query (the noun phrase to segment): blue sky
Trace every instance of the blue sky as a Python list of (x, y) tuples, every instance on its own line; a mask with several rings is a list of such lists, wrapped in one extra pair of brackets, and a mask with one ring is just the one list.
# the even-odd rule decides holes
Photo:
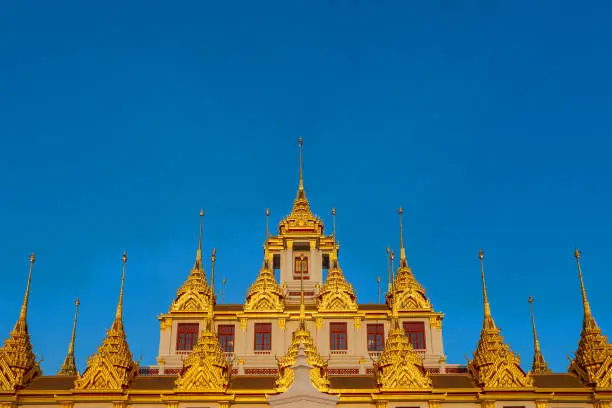
[(483, 316), (477, 250), (483, 247), (493, 316), (513, 349), (521, 355), (524, 368), (530, 367), (532, 352), (528, 297), (533, 294), (543, 353), (555, 371), (565, 371), (579, 339), (582, 311), (573, 248), (582, 248), (585, 280), (594, 315), (605, 333), (612, 334), (612, 317), (608, 297), (612, 219), (611, 163), (612, 60), (610, 3), (558, 1), (472, 2), (437, 1), (333, 0), (278, 2), (183, 2), (171, 6), (164, 2), (4, 2), (0, 16), (0, 249), (2, 288), (1, 337), (6, 337), (18, 316), (26, 280), (29, 252), (37, 252), (28, 320), (33, 343), (47, 374), (57, 371), (65, 355), (72, 323), (74, 296), (82, 300), (77, 341), (77, 363), (82, 370), (113, 320), (119, 290), (122, 252), (128, 250), (125, 320), (131, 350), (145, 364), (155, 363), (159, 337), (157, 315), (167, 311), (172, 297), (186, 277), (194, 259), (200, 207), (205, 209), (204, 250), (217, 249), (217, 278), (228, 277), (226, 302), (239, 302), (260, 268), (267, 206), (274, 224), (289, 211), (296, 192), (298, 172), (297, 136), (304, 136), (305, 184), (312, 208), (331, 226), (329, 210), (336, 206), (341, 266), (364, 304), (376, 300), (376, 276), (386, 276), (385, 247), (398, 247), (397, 206), (404, 207), (406, 248), (410, 264), (437, 309), (445, 313), (444, 340), (450, 363), (463, 363), (476, 347)]

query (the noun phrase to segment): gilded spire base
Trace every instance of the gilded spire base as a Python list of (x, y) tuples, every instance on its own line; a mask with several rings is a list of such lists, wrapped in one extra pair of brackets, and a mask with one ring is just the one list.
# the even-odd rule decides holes
[(42, 372), (34, 354), (29, 335), (25, 327), (17, 327), (10, 333), (10, 337), (6, 339), (2, 348), (0, 348), (0, 391), (14, 391), (24, 387), (28, 384), (36, 377), (42, 374)]
[(405, 264), (399, 267), (391, 290), (387, 297), (387, 303), (390, 308), (395, 300), (398, 311), (434, 311), (430, 301), (425, 294), (425, 290), (422, 286), (416, 279), (412, 272), (410, 267)]
[(357, 312), (358, 308), (356, 296), (352, 285), (347, 282), (338, 264), (337, 253), (334, 251), (331, 258), (332, 267), (328, 272), (326, 279), (319, 293), (317, 300), (317, 306), (318, 312)]
[(285, 296), (282, 289), (276, 280), (273, 270), (270, 269), (265, 261), (257, 278), (249, 289), (244, 305), (244, 312), (273, 312), (278, 313), (285, 311)]

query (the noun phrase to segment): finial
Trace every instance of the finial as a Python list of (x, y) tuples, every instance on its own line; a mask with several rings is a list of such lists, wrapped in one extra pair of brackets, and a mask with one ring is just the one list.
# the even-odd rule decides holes
[(26, 323), (27, 315), (27, 311), (29, 299), (29, 295), (33, 268), (36, 258), (34, 253), (32, 252), (29, 258), (30, 262), (28, 277), (24, 298), (20, 313), (19, 319), (15, 327), (16, 331), (19, 328), (27, 332), (27, 321)]
[(125, 273), (126, 265), (128, 258), (126, 252), (124, 252), (122, 256), (122, 260), (123, 264), (122, 269), (122, 273), (121, 282), (120, 293), (116, 314), (116, 322), (122, 323), (122, 310), (123, 306), (124, 288)]
[(69, 345), (68, 352), (63, 364), (57, 374), (60, 375), (77, 375), (74, 352), (77, 321), (78, 314), (78, 310), (80, 303), (78, 296), (75, 301), (75, 311), (72, 332), (71, 339)]
[(298, 139), (299, 150), (300, 154), (300, 160), (299, 189), (300, 193), (304, 190), (303, 175), (303, 162), (302, 153), (303, 147), (302, 149), (303, 143), (303, 138), (300, 136)]
[(392, 284), (391, 273), (392, 270), (391, 265), (391, 251), (389, 247), (387, 247), (386, 250), (387, 258), (388, 262), (388, 291), (390, 294)]
[(400, 227), (400, 266), (407, 266), (407, 261), (406, 256), (403, 239), (403, 227), (402, 218), (403, 210), (401, 206), (400, 206), (398, 210), (399, 219)]
[(389, 256), (390, 258), (391, 266), (392, 280), (391, 289), (393, 290), (395, 282), (395, 273), (394, 262), (395, 258), (394, 251), (391, 251)]
[(74, 350), (76, 331), (77, 322), (78, 314), (78, 310), (80, 305), (80, 301), (78, 297), (77, 297), (75, 301), (75, 311), (71, 341), (69, 347), (69, 354), (74, 354)]
[(196, 256), (196, 266), (200, 266), (201, 269), (202, 265), (202, 246), (203, 226), (203, 222), (204, 212), (202, 208), (200, 211), (200, 219), (199, 234), (199, 238), (197, 251)]
[(483, 259), (484, 261), (484, 252), (480, 248), (478, 257), (480, 261), (481, 275), (483, 295), (484, 307), (484, 317), (483, 328), (494, 328), (495, 326), (491, 316), (490, 306), (487, 293), (486, 286), (484, 268)]
[(266, 210), (266, 244), (269, 239), (270, 236), (269, 231), (269, 222), (270, 210), (268, 207)]
[(381, 289), (380, 284), (381, 286), (381, 280), (380, 276), (377, 276), (377, 296), (378, 304), (382, 303), (381, 302)]
[(540, 352), (540, 348), (539, 341), (537, 335), (535, 321), (533, 308), (533, 304), (534, 298), (531, 296), (528, 297), (528, 302), (530, 306), (530, 311), (532, 323), (532, 328), (534, 339), (534, 350), (536, 354)]
[(214, 287), (215, 270), (216, 254), (216, 248), (213, 248), (211, 255), (211, 292), (213, 297), (215, 296)]
[(222, 280), (223, 289), (222, 292), (222, 302), (220, 303), (224, 303), (225, 297), (225, 291), (227, 280), (225, 276)]
[(584, 312), (585, 322), (590, 318), (592, 318), (592, 316), (589, 302), (588, 301), (585, 286), (583, 280), (583, 276), (582, 274), (580, 260), (581, 256), (581, 252), (579, 249), (575, 249), (574, 254), (576, 260), (580, 283), (583, 303), (583, 308)]

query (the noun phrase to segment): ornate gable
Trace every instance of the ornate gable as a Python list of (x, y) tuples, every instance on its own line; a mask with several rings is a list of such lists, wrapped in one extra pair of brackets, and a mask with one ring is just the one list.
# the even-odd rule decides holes
[(277, 282), (273, 271), (269, 267), (269, 256), (266, 250), (264, 263), (255, 282), (250, 286), (244, 305), (244, 312), (283, 312), (285, 308), (283, 291)]
[[(397, 297), (397, 307), (399, 311), (410, 311), (419, 310), (430, 311), (432, 310), (432, 306), (428, 298), (426, 297), (424, 289), (416, 279), (407, 263), (405, 259), (400, 261), (400, 266), (397, 271), (394, 285), (394, 289), (390, 295), (390, 297)], [(388, 303), (393, 300), (388, 299)]]

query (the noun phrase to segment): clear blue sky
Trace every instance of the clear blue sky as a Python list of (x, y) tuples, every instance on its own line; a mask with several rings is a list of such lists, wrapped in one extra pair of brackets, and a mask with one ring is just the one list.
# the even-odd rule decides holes
[(436, 309), (445, 313), (444, 336), (449, 362), (463, 363), (476, 347), (483, 315), (477, 249), (484, 248), (493, 316), (526, 368), (530, 367), (532, 344), (527, 296), (534, 295), (537, 322), (544, 355), (556, 371), (566, 371), (566, 355), (575, 352), (583, 317), (573, 247), (582, 248), (585, 279), (595, 317), (605, 333), (612, 334), (609, 294), (612, 217), (611, 162), (612, 33), (609, 3), (553, 1), (473, 2), (436, 1), (332, 0), (260, 2), (184, 2), (171, 6), (164, 2), (4, 2), (0, 16), (0, 271), (2, 279), (1, 337), (6, 337), (17, 319), (26, 281), (28, 253), (37, 252), (28, 320), (34, 346), (48, 375), (56, 371), (65, 357), (72, 323), (74, 296), (82, 300), (77, 344), (78, 364), (82, 370), (113, 320), (118, 295), (122, 251), (129, 251), (124, 319), (132, 352), (146, 364), (154, 363), (158, 350), (158, 314), (164, 312), (194, 263), (199, 208), (205, 208), (205, 253), (217, 246), (217, 274), (228, 278), (227, 301), (239, 302), (261, 266), (266, 207), (270, 207), (274, 224), (289, 211), (297, 189), (297, 136), (304, 136), (306, 189), (313, 208), (330, 225), (329, 209), (336, 206), (342, 270), (357, 289), (360, 302), (376, 301), (376, 275), (386, 276), (385, 247), (398, 245), (397, 206), (404, 206), (407, 251), (410, 263)]

